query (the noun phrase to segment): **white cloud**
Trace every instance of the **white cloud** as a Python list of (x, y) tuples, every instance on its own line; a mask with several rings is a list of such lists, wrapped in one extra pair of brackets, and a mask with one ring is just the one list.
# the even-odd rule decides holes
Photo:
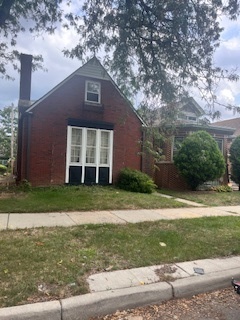
[(233, 93), (230, 89), (222, 89), (224, 90), (220, 90), (219, 95), (219, 100), (222, 101), (223, 104), (234, 104), (235, 101)]

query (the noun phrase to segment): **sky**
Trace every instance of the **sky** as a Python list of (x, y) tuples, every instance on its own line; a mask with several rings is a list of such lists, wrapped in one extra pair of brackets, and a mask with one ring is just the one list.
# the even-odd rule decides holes
[[(29, 33), (20, 34), (17, 43), (16, 49), (25, 54), (42, 55), (44, 60), (43, 66), (47, 71), (40, 70), (33, 72), (32, 77), (31, 100), (36, 100), (40, 98), (82, 65), (78, 59), (72, 59), (64, 57), (62, 50), (69, 47), (71, 48), (73, 43), (77, 42), (77, 35), (71, 30), (58, 29), (53, 35), (46, 35), (43, 37), (34, 37)], [(215, 54), (214, 59), (217, 66), (228, 69), (235, 69), (240, 77), (240, 18), (236, 21), (231, 21), (224, 17), (219, 21), (224, 28), (224, 31), (221, 36), (221, 43)], [(20, 75), (9, 66), (9, 74), (15, 78), (15, 81), (0, 79), (0, 109), (13, 104), (17, 107), (19, 92), (19, 83)], [(221, 103), (234, 104), (240, 107), (240, 82), (232, 82), (220, 81), (218, 89), (216, 93)], [(240, 117), (240, 114), (236, 114), (222, 107), (218, 109), (222, 115), (219, 120), (223, 120), (236, 117)], [(191, 93), (203, 109), (205, 104), (196, 90)], [(138, 99), (137, 96), (133, 104), (137, 108)]]

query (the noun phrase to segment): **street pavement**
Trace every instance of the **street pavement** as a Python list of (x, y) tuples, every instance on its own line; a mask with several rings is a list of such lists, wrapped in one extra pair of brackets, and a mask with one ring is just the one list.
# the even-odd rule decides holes
[[(96, 316), (103, 315), (130, 308), (134, 308), (138, 306), (157, 303), (175, 298), (189, 297), (199, 293), (229, 287), (232, 277), (240, 279), (240, 256), (220, 259), (209, 259), (183, 262), (166, 265), (161, 265), (117, 271), (111, 271), (90, 275), (87, 280), (90, 293), (57, 301), (53, 301), (0, 309), (0, 320), (49, 320), (84, 320)], [(106, 223), (121, 224), (171, 219), (184, 219), (214, 216), (240, 216), (240, 206), (207, 207), (184, 200), (183, 201), (187, 204), (195, 207), (169, 209), (93, 211), (89, 212), (65, 212), (16, 214), (10, 213), (0, 214), (0, 230), (61, 226), (67, 227), (85, 224), (102, 224)]]

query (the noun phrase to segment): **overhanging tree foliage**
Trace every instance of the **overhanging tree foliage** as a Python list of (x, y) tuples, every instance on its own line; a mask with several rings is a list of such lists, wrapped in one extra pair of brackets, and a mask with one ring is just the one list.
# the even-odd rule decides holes
[(211, 181), (221, 177), (226, 170), (224, 158), (217, 144), (210, 134), (204, 131), (198, 131), (185, 138), (181, 146), (174, 159), (174, 163), (192, 190), (196, 190), (199, 185), (207, 181)]
[[(12, 65), (15, 69), (19, 69), (18, 61), (21, 54), (16, 49), (17, 40), (19, 33), (29, 31), (35, 35), (45, 33), (53, 33), (56, 27), (58, 22), (61, 22), (63, 12), (57, 4), (63, 1), (47, 0), (28, 0), (24, 1), (20, 0), (0, 0), (0, 72), (0, 76), (10, 78), (6, 68), (8, 64)], [(41, 68), (42, 59), (41, 55), (35, 55), (33, 59), (33, 70), (37, 68)]]
[(146, 103), (141, 103), (137, 111), (140, 116), (144, 121), (146, 125), (143, 130), (142, 154), (147, 157), (148, 161), (144, 161), (145, 163), (147, 173), (152, 176), (155, 170), (160, 168), (157, 165), (160, 161), (165, 160), (165, 156), (163, 150), (164, 145), (166, 144), (167, 140), (171, 139), (176, 129), (177, 119), (179, 108), (177, 102), (170, 103), (161, 107), (161, 108), (157, 105), (154, 100), (151, 100)]
[(235, 20), (239, 12), (239, 1), (235, 0), (224, 1), (218, 0), (203, 1), (195, 0), (109, 0), (84, 1), (83, 12), (84, 25), (78, 26), (72, 17), (72, 22), (80, 34), (79, 42), (74, 49), (66, 52), (71, 56), (82, 56), (87, 50), (96, 53), (102, 50), (109, 54), (105, 60), (122, 88), (141, 89), (148, 96), (158, 96), (163, 101), (168, 103), (182, 94), (191, 86), (196, 86), (201, 90), (203, 95), (211, 95), (210, 101), (215, 101), (214, 90), (216, 82), (220, 78), (226, 77), (231, 80), (236, 80), (236, 76), (214, 66), (213, 61), (213, 55), (220, 42), (220, 36), (222, 29), (219, 24), (219, 17), (225, 15)]
[(231, 179), (236, 183), (239, 185), (239, 192), (240, 190), (240, 136), (238, 136), (233, 142), (230, 148), (230, 152), (231, 170)]
[[(53, 32), (60, 24), (67, 28), (75, 28), (79, 35), (79, 41), (74, 48), (65, 50), (66, 55), (82, 59), (90, 54), (104, 53), (105, 66), (108, 66), (121, 88), (128, 93), (140, 90), (147, 96), (158, 96), (162, 101), (169, 102), (185, 93), (189, 86), (196, 86), (201, 90), (203, 95), (212, 96), (207, 100), (213, 103), (216, 99), (214, 92), (216, 81), (225, 77), (231, 80), (236, 80), (237, 76), (213, 65), (213, 56), (215, 49), (219, 46), (222, 29), (219, 24), (219, 17), (224, 15), (235, 20), (239, 14), (239, 0), (166, 0), (83, 0), (81, 5), (77, 0), (25, 0), (0, 0), (0, 34), (9, 40), (0, 43), (0, 73), (6, 74), (6, 63), (13, 60), (16, 52), (10, 48), (16, 44), (17, 34), (23, 30), (28, 19), (29, 30), (34, 33)], [(71, 11), (71, 3), (75, 5)], [(66, 9), (68, 4), (70, 9)]]

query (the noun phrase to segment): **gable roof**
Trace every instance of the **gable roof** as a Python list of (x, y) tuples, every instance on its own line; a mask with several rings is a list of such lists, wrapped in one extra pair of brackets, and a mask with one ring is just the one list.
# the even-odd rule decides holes
[(128, 99), (121, 91), (117, 85), (97, 58), (95, 56), (92, 58), (86, 63), (66, 78), (46, 94), (41, 98), (33, 103), (26, 111), (26, 112), (30, 112), (43, 101), (54, 92), (57, 90), (72, 78), (77, 75), (80, 76), (90, 77), (95, 79), (104, 80), (110, 81), (114, 86), (117, 90), (120, 95), (126, 100), (128, 104), (142, 124), (144, 124), (144, 122), (138, 114), (136, 110)]
[(193, 97), (189, 97), (186, 99), (183, 100), (185, 101), (180, 102), (181, 108), (183, 111), (188, 107), (190, 107), (195, 114), (199, 117), (205, 114), (204, 110), (201, 107), (195, 100)]
[(240, 134), (240, 117), (236, 118), (234, 118), (226, 120), (218, 121), (213, 123), (214, 126), (219, 126), (224, 127), (233, 128), (235, 129), (234, 134), (235, 136), (239, 136)]

